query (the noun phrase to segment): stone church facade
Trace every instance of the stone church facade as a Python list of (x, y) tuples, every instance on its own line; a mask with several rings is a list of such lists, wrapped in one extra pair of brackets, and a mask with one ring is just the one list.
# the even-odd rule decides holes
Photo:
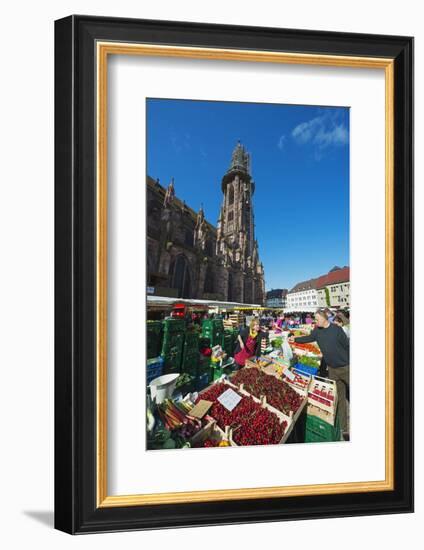
[(250, 156), (239, 141), (233, 152), (229, 169), (222, 178), (221, 187), (223, 198), (216, 227), (206, 221), (202, 206), (197, 213), (176, 195), (174, 181), (165, 188), (157, 181), (147, 176), (147, 282), (150, 291), (157, 295), (184, 298), (216, 300), (263, 305), (265, 298), (264, 270), (259, 258), (258, 244), (255, 238), (255, 229), (252, 199), (256, 187), (250, 172)]

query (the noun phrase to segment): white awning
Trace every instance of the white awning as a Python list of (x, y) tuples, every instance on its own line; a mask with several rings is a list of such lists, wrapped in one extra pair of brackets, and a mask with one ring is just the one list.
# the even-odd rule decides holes
[(184, 299), (147, 295), (147, 306), (155, 306), (172, 307), (176, 304), (184, 304), (188, 306), (202, 306), (210, 308), (229, 309), (237, 309), (241, 310), (256, 309), (268, 309), (256, 304), (246, 304), (234, 302), (226, 302), (206, 300), (196, 299)]

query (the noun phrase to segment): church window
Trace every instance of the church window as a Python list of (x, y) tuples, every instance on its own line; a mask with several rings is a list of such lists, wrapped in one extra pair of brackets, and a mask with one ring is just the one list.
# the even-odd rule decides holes
[(233, 301), (233, 277), (231, 272), (229, 273), (228, 282), (228, 291), (227, 293), (228, 297), (228, 301)]
[(231, 185), (229, 192), (229, 205), (232, 205), (234, 202), (234, 190), (232, 186)]
[(187, 229), (185, 231), (185, 237), (184, 242), (186, 246), (192, 247), (194, 244), (193, 230)]
[(205, 251), (207, 256), (212, 257), (213, 255), (213, 245), (211, 240), (207, 240), (205, 246)]
[(213, 293), (214, 291), (214, 280), (212, 270), (210, 266), (208, 266), (206, 273), (205, 281), (204, 286), (204, 293)]
[(228, 215), (228, 221), (231, 222), (234, 218), (234, 212), (232, 211), (230, 211)]
[(169, 275), (170, 287), (178, 290), (178, 298), (190, 298), (190, 276), (188, 262), (187, 258), (180, 253), (172, 263), (170, 267)]

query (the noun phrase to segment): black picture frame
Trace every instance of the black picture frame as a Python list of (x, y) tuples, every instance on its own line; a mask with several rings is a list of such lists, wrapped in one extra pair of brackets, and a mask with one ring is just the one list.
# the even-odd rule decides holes
[[(220, 25), (83, 16), (74, 15), (55, 22), (55, 527), (71, 534), (140, 529), (148, 529), (412, 512), (413, 508), (413, 181), (413, 38), (407, 37)], [(347, 56), (390, 58), (394, 60), (394, 300), (393, 304), (396, 336), (394, 347), (394, 490), (357, 493), (139, 506), (98, 507), (96, 495), (96, 262), (96, 97), (96, 44), (98, 40), (194, 46)]]

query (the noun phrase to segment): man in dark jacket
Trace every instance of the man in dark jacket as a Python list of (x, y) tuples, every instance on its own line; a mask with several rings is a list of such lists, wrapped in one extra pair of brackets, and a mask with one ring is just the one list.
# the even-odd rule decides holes
[(349, 386), (349, 340), (341, 327), (328, 321), (326, 312), (322, 310), (318, 310), (315, 315), (316, 322), (316, 326), (308, 336), (294, 338), (292, 335), (289, 339), (290, 342), (306, 343), (317, 342), (321, 350), (324, 359), (328, 367), (329, 378), (336, 382), (339, 403), (338, 408), (340, 422), (343, 433), (347, 438), (348, 434), (346, 390)]

